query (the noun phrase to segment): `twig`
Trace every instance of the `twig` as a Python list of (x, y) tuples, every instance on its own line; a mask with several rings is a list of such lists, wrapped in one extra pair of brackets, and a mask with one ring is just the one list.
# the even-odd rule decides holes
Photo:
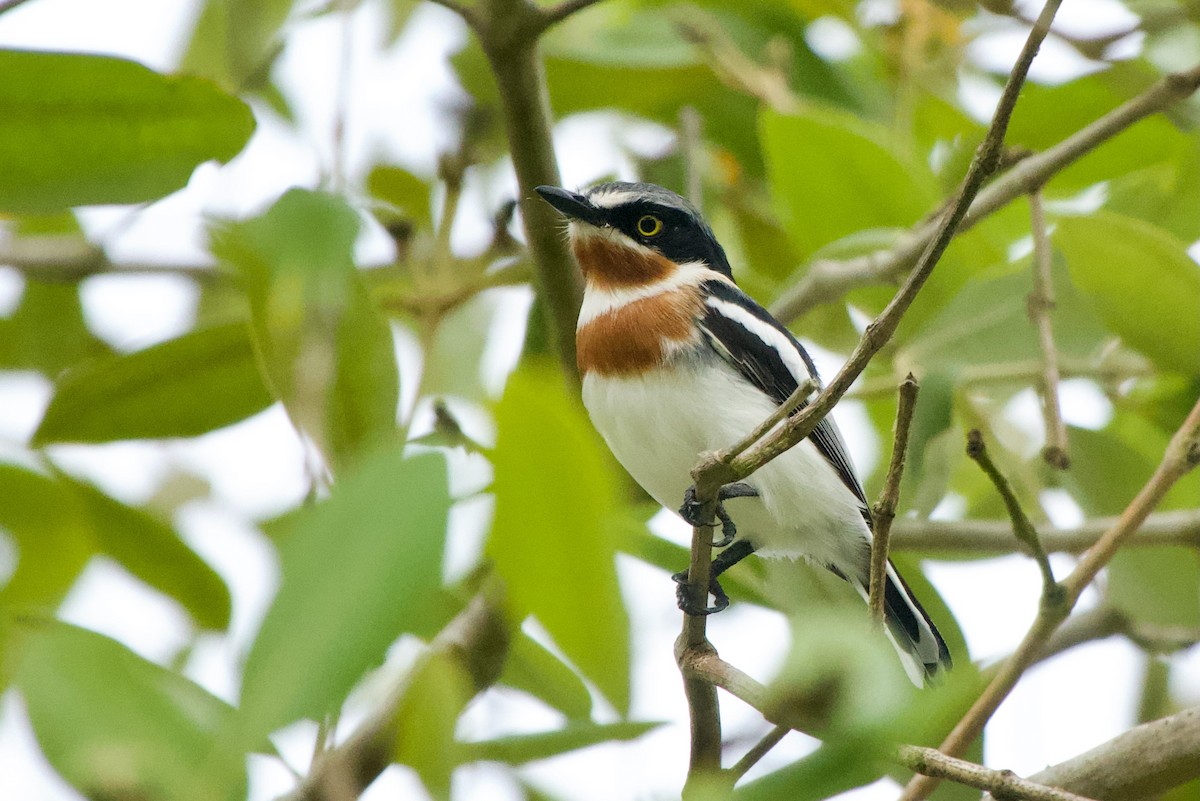
[[(918, 772), (947, 779), (975, 788), (1000, 792), (1004, 798), (1031, 801), (1087, 801), (1081, 796), (1018, 777), (1008, 771), (992, 770), (939, 752), (933, 749), (909, 745), (900, 745), (892, 759), (898, 764)], [(769, 695), (766, 687), (711, 652), (680, 663), (686, 674), (720, 687), (751, 706), (777, 725), (747, 756), (756, 755), (751, 764), (777, 743), (789, 729), (810, 733), (812, 728), (802, 719), (780, 719), (780, 715), (791, 715), (795, 710), (769, 708)], [(743, 764), (739, 763), (725, 773), (732, 774)], [(743, 769), (735, 778), (745, 774)]]
[(952, 780), (960, 784), (993, 793), (1004, 799), (1022, 799), (1026, 801), (1089, 801), (1084, 796), (1022, 778), (1007, 770), (994, 770), (944, 754), (934, 749), (903, 744), (898, 750), (899, 761), (910, 769), (926, 776)]
[(933, 270), (987, 176), (994, 170), (1000, 155), (1008, 123), (1029, 68), (1061, 0), (1048, 0), (1037, 25), (1032, 30), (1006, 84), (985, 139), (977, 150), (954, 202), (937, 224), (937, 232), (903, 285), (877, 318), (868, 325), (861, 339), (841, 370), (812, 403), (742, 456), (730, 459), (723, 454), (712, 455), (693, 471), (699, 498), (702, 490), (715, 494), (720, 486), (745, 477), (807, 437), (844, 394), (874, 356), (890, 339), (902, 317)]
[[(1084, 556), (1074, 570), (1062, 583), (1064, 596), (1061, 604), (1042, 604), (1036, 619), (1015, 651), (999, 668), (987, 687), (938, 749), (945, 753), (958, 756), (978, 737), (991, 716), (1042, 651), (1046, 642), (1071, 611), (1083, 591), (1120, 548), (1137, 530), (1174, 484), (1200, 462), (1200, 401), (1199, 399), (1171, 440), (1156, 471), (1122, 513), (1114, 524)], [(909, 783), (901, 797), (902, 801), (921, 801), (936, 787), (937, 780), (919, 777)]]
[(577, 12), (587, 8), (601, 1), (599, 0), (566, 0), (555, 6), (545, 9), (543, 13), (546, 27), (556, 24)]
[(1052, 254), (1046, 228), (1041, 192), (1037, 190), (1029, 193), (1029, 199), (1033, 248), (1033, 289), (1027, 300), (1028, 315), (1037, 329), (1043, 362), (1041, 388), (1045, 426), (1046, 443), (1042, 450), (1042, 455), (1046, 462), (1062, 471), (1069, 467), (1067, 435), (1061, 412), (1059, 389), (1060, 380), (1057, 351), (1054, 340), (1051, 314), (1055, 306), (1055, 302), (1051, 270)]
[(1061, 596), (1061, 589), (1055, 580), (1048, 556), (1041, 543), (1036, 530), (1022, 508), (1009, 483), (990, 458), (980, 430), (974, 429), (968, 433), (967, 453), (979, 466), (992, 483), (1002, 498), (1011, 520), (1013, 534), (1025, 545), (1035, 558), (1042, 573), (1043, 583), (1042, 597), (1044, 603), (1057, 603)]
[(734, 781), (740, 779), (789, 733), (793, 730), (789, 726), (777, 725), (753, 746), (737, 763), (726, 771)]
[(891, 530), (899, 500), (900, 484), (905, 463), (909, 434), (919, 388), (916, 380), (910, 372), (898, 389), (899, 393), (892, 454), (881, 495), (873, 507), (873, 527), (869, 587), (869, 607), (873, 619), (879, 624), (883, 624), (885, 612), (885, 582)]
[(782, 421), (802, 406), (819, 385), (815, 379), (810, 378), (802, 382), (784, 402), (748, 434), (721, 453), (731, 458), (739, 455), (751, 447)]
[(698, 209), (703, 209), (703, 168), (701, 163), (702, 153), (702, 124), (699, 112), (691, 105), (682, 107), (679, 113), (680, 130), (679, 137), (679, 150), (682, 157), (685, 179), (685, 196)]
[[(1200, 87), (1200, 69), (1200, 65), (1186, 71), (1167, 75), (1143, 92), (1051, 148), (1023, 160), (980, 193), (962, 220), (960, 231), (965, 231), (1017, 198), (1043, 185), (1056, 174), (1137, 122), (1190, 96)], [(785, 322), (792, 321), (818, 305), (836, 300), (855, 288), (896, 280), (913, 266), (936, 235), (937, 220), (925, 220), (902, 236), (892, 248), (848, 260), (816, 260), (809, 265), (802, 280), (781, 295), (770, 307), (772, 314)]]
[[(941, 521), (903, 519), (894, 522), (891, 546), (893, 550), (969, 555), (995, 555), (1014, 552), (1011, 521), (991, 520)], [(1200, 549), (1200, 510), (1177, 510), (1151, 514), (1140, 527), (1135, 535), (1127, 542), (1127, 546), (1181, 545)], [(1093, 546), (1102, 535), (1118, 523), (1116, 517), (1093, 518), (1072, 529), (1042, 528), (1038, 530), (1039, 538), (1047, 552), (1080, 553)]]
[(28, 1), (29, 0), (3, 0), (0, 4), (0, 14), (3, 14), (14, 9)]
[(1071, 759), (1048, 768), (1030, 777), (1034, 781), (1058, 786), (1080, 793), (1102, 797), (1107, 801), (1128, 801), (1155, 797), (1172, 788), (1200, 777), (1200, 707), (1192, 707), (1171, 716), (1134, 727), (1113, 739)]
[[(1066, 358), (1059, 361), (1060, 378), (1082, 377), (1094, 379), (1102, 383), (1117, 383), (1127, 379), (1148, 376), (1154, 373), (1154, 367), (1142, 357), (1125, 351), (1115, 351), (1098, 358), (1076, 359)], [(969, 387), (999, 384), (1024, 384), (1039, 381), (1043, 369), (1041, 360), (1030, 359), (979, 365), (967, 365), (954, 378), (955, 387)], [(861, 380), (846, 397), (864, 398), (888, 396), (894, 392), (897, 378), (890, 376), (879, 376)]]

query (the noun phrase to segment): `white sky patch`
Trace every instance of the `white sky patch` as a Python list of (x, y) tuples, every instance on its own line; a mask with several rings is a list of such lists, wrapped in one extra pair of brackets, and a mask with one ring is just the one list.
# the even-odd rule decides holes
[(177, 337), (192, 329), (200, 291), (194, 282), (181, 276), (169, 275), (97, 275), (85, 279), (80, 285), (80, 295), (85, 319), (90, 330), (118, 350), (135, 351)]
[(4, 371), (0, 376), (0, 409), (4, 410), (0, 417), (0, 439), (15, 443), (26, 443), (39, 424), (53, 391), (52, 383), (42, 374), (30, 371)]
[(1039, 501), (1042, 508), (1053, 525), (1057, 528), (1068, 529), (1078, 527), (1084, 522), (1085, 516), (1080, 506), (1067, 491), (1059, 488), (1044, 489), (1039, 495)]
[(862, 53), (862, 44), (856, 32), (842, 19), (832, 16), (824, 16), (818, 18), (809, 24), (804, 33), (806, 43), (818, 56), (833, 62), (842, 62)]
[(25, 280), (22, 274), (16, 269), (0, 265), (0, 317), (9, 317), (18, 307), (24, 294)]
[(1095, 430), (1103, 429), (1111, 421), (1113, 414), (1113, 404), (1092, 380), (1078, 378), (1062, 380), (1059, 387), (1059, 398), (1064, 422), (1069, 425)]

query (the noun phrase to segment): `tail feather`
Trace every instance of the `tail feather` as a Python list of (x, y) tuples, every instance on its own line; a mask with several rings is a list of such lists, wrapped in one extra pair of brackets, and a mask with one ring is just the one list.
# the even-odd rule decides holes
[[(886, 633), (899, 654), (902, 663), (911, 680), (919, 686), (927, 686), (952, 665), (950, 653), (940, 633), (906, 583), (889, 560), (884, 591)], [(852, 582), (864, 599), (868, 597), (865, 579)]]

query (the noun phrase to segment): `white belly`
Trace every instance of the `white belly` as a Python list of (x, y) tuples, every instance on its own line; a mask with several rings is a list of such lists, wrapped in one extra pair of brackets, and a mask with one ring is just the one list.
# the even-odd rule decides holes
[[(583, 381), (583, 400), (593, 422), (621, 464), (645, 490), (668, 509), (677, 509), (691, 480), (690, 473), (701, 452), (726, 448), (755, 427), (774, 409), (771, 400), (723, 364), (694, 362), (632, 378), (605, 377), (589, 373)], [(760, 498), (727, 500), (726, 506), (742, 537), (747, 537), (767, 555), (803, 556), (821, 565), (835, 564), (849, 574), (867, 564), (870, 533), (860, 513), (858, 501), (810, 442), (804, 441), (745, 480), (759, 492)]]

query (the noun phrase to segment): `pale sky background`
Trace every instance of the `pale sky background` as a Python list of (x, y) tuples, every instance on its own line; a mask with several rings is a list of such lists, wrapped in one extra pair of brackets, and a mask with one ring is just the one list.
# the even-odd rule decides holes
[[(298, 502), (305, 490), (303, 451), (284, 414), (276, 408), (226, 429), (189, 441), (52, 448), (56, 463), (134, 504), (150, 498), (172, 470), (187, 469), (212, 482), (214, 498), (187, 504), (175, 521), (187, 540), (226, 579), (234, 596), (234, 620), (229, 636), (206, 635), (187, 666), (188, 675), (225, 699), (236, 700), (236, 660), (244, 654), (278, 581), (274, 554), (252, 523)], [(225, 167), (202, 165), (187, 188), (143, 210), (96, 208), (80, 212), (86, 230), (117, 261), (196, 262), (204, 259), (204, 218), (256, 214), (290, 186), (316, 186), (331, 164), (343, 19), (329, 15), (295, 25), (276, 73), (303, 123), (299, 135), (260, 113), (258, 131), (245, 153)], [(671, 721), (670, 725), (632, 744), (593, 748), (523, 769), (527, 780), (565, 798), (604, 801), (677, 797), (687, 763), (686, 709), (671, 649), (680, 624), (672, 586), (663, 573), (630, 559), (621, 559), (621, 576), (634, 624), (634, 719)], [(468, 35), (454, 14), (422, 5), (396, 46), (380, 54), (381, 14), (367, 2), (350, 16), (352, 50), (345, 158), (349, 175), (360, 175), (378, 153), (421, 174), (432, 174), (438, 153), (448, 146), (438, 105), (458, 91), (445, 57)], [(988, 726), (986, 762), (1027, 774), (1109, 739), (1130, 726), (1143, 657), (1126, 641), (1114, 639), (1081, 647), (1031, 672)], [(117, 53), (169, 72), (182, 47), (199, 5), (191, 0), (34, 0), (0, 18), (0, 46)], [(972, 660), (989, 660), (1012, 651), (1036, 613), (1040, 584), (1036, 565), (1020, 556), (966, 563), (929, 565), (928, 572), (964, 627)], [(117, 638), (148, 658), (164, 661), (189, 639), (188, 621), (178, 607), (106, 560), (95, 561), (64, 605), (63, 618)], [(188, 330), (198, 296), (189, 282), (169, 277), (99, 276), (84, 282), (83, 297), (89, 326), (119, 350), (137, 350)], [(565, 184), (578, 187), (609, 173), (634, 178), (625, 149), (652, 152), (671, 146), (671, 132), (600, 113), (569, 119), (558, 125), (556, 141)], [(39, 756), (18, 698), (8, 693), (0, 720), (0, 796), (38, 801), (79, 798)], [(787, 625), (780, 615), (735, 602), (729, 611), (711, 619), (710, 635), (725, 657), (762, 680), (769, 678), (787, 650)], [(38, 375), (5, 373), (0, 379), (0, 459), (26, 460), (19, 445), (36, 426), (51, 389)], [(459, 730), (470, 739), (554, 727), (559, 716), (511, 691), (493, 691), (468, 711)], [(507, 164), (471, 173), (453, 245), (464, 252), (483, 247), (490, 210), (516, 189)], [(530, 295), (521, 289), (498, 293), (486, 385), (498, 391), (517, 354)], [(1058, 23), (1079, 34), (1128, 26), (1132, 19), (1115, 1), (1065, 2)], [(454, 798), (503, 800), (520, 796), (500, 769), (486, 765), (457, 771)], [(482, 499), (455, 510), (450, 571), (468, 564), (490, 510)], [(1087, 382), (1067, 381), (1063, 406), (1070, 424), (1099, 428), (1108, 420), (1107, 400)], [(1000, 22), (970, 50), (978, 65), (1006, 70), (1025, 37), (1014, 26)], [(837, 414), (861, 473), (872, 469), (877, 443), (860, 407), (848, 401)], [(1062, 81), (1088, 67), (1073, 51), (1051, 39), (1032, 69), (1035, 80)], [(276, 761), (252, 759), (252, 799), (268, 799), (290, 788), (292, 778)], [(425, 797), (410, 771), (393, 767), (364, 797), (370, 800)], [(769, 728), (756, 713), (725, 697), (725, 732), (754, 739)], [(293, 765), (303, 772), (311, 751), (312, 725), (296, 725), (275, 738)], [(827, 19), (814, 28), (814, 46), (826, 53), (851, 53), (856, 43), (840, 23)], [(1041, 426), (1036, 397), (1029, 390), (1009, 404), (1009, 417), (1038, 443)], [(1179, 693), (1200, 704), (1200, 648), (1174, 659), (1185, 679)], [(792, 734), (753, 772), (757, 776), (810, 750), (813, 742)], [(18, 304), (24, 282), (17, 272), (0, 266), (0, 316)], [(483, 485), (488, 475), (485, 464), (455, 457), (457, 491)], [(1073, 525), (1080, 510), (1059, 491), (1043, 499), (1055, 524)], [(362, 261), (387, 259), (389, 243), (378, 229), (369, 228), (358, 245)], [(844, 797), (867, 801), (895, 798), (895, 784), (885, 780)], [(397, 331), (401, 371), (419, 370), (419, 354), (409, 337)], [(684, 524), (663, 512), (654, 524), (664, 535), (686, 543)], [(368, 708), (391, 676), (374, 676), (361, 691), (357, 709)], [(976, 89), (966, 98), (977, 115), (987, 116), (995, 92)], [(840, 366), (836, 355), (814, 353), (825, 376)], [(487, 420), (465, 409), (466, 421), (486, 437)], [(416, 650), (402, 641), (393, 671)], [(11, 546), (0, 538), (0, 571), (11, 558)], [(894, 14), (889, 2), (876, 2), (867, 13)], [(1056, 556), (1056, 569), (1065, 573), (1073, 560)], [(344, 717), (340, 733), (352, 732), (355, 715)], [(959, 512), (952, 499), (939, 512)]]

